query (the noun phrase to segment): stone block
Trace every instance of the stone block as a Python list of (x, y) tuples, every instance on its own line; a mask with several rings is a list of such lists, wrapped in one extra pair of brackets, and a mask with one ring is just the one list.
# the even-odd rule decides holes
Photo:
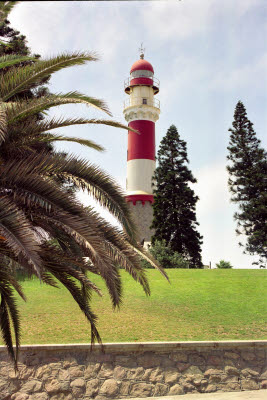
[(259, 389), (259, 383), (254, 380), (250, 379), (244, 379), (246, 380), (241, 380), (241, 384), (242, 390), (255, 390)]
[(98, 379), (95, 378), (88, 381), (86, 387), (86, 396), (94, 397), (98, 392), (99, 391), (100, 383), (99, 379)]
[(221, 375), (210, 375), (209, 378), (209, 383), (217, 383), (221, 382), (222, 378)]
[(43, 393), (39, 393), (33, 394), (30, 398), (30, 400), (49, 400), (48, 394), (45, 392), (41, 392)]
[(239, 376), (240, 374), (239, 368), (238, 370), (237, 368), (230, 366), (226, 366), (225, 369), (225, 373), (228, 375), (232, 375)]
[(123, 396), (127, 396), (128, 395), (130, 390), (131, 382), (127, 381), (122, 381), (120, 385), (119, 392), (119, 394)]
[(185, 364), (188, 360), (188, 354), (183, 352), (173, 352), (175, 353), (171, 354), (171, 358), (173, 361), (180, 362), (185, 362)]
[(118, 391), (119, 387), (117, 381), (114, 379), (107, 379), (103, 384), (100, 389), (100, 394), (103, 394), (109, 397), (112, 397), (116, 395)]
[(264, 379), (263, 380), (267, 379), (267, 368), (265, 368), (260, 376), (260, 379)]
[(177, 370), (177, 369), (172, 368), (168, 368), (164, 373), (164, 379), (165, 383), (170, 384), (178, 383), (179, 378), (181, 375)]
[(241, 375), (244, 377), (258, 377), (259, 375), (259, 371), (258, 371), (254, 369), (248, 368), (241, 370)]
[(57, 393), (59, 394), (53, 395), (54, 396), (50, 397), (50, 400), (72, 400), (75, 398), (71, 395), (73, 394), (69, 394), (63, 393), (65, 394), (61, 393)]
[(240, 364), (240, 363), (236, 360), (225, 358), (224, 361), (224, 365), (227, 366), (237, 367), (238, 366), (239, 368)]
[(199, 375), (203, 375), (203, 374), (199, 367), (195, 366), (192, 366), (188, 368), (183, 372), (183, 375), (193, 375), (197, 374)]
[(149, 381), (153, 382), (154, 383), (159, 383), (163, 381), (163, 371), (160, 367), (156, 368), (152, 369), (152, 370), (149, 377)]
[(207, 361), (207, 365), (213, 366), (217, 367), (222, 365), (223, 364), (223, 360), (222, 356), (217, 356), (211, 355), (213, 356), (208, 357)]
[(194, 374), (192, 381), (194, 385), (198, 387), (201, 386), (202, 380), (203, 380), (203, 376), (198, 374), (196, 374), (195, 376)]
[(251, 351), (242, 351), (241, 354), (242, 358), (246, 361), (252, 361), (256, 360), (256, 357), (255, 352)]
[(15, 370), (13, 369), (8, 365), (5, 363), (0, 369), (0, 376), (3, 377), (8, 377), (11, 372)]
[(45, 384), (45, 388), (49, 395), (51, 395), (56, 394), (61, 392), (65, 392), (69, 390), (69, 382), (63, 381), (65, 382), (61, 382), (56, 379), (54, 379), (47, 381)]
[(36, 370), (34, 368), (30, 368), (24, 365), (23, 365), (19, 367), (19, 372), (18, 374), (20, 379), (24, 380), (28, 380), (29, 378), (33, 378), (34, 376), (38, 379), (36, 375)]
[(126, 377), (127, 372), (126, 369), (120, 366), (116, 366), (113, 373), (115, 379), (120, 380), (121, 380)]
[(260, 384), (260, 388), (263, 389), (267, 389), (267, 380), (263, 380)]
[(1, 395), (3, 393), (8, 389), (9, 385), (8, 378), (7, 380), (4, 376), (3, 378), (0, 378), (0, 391)]
[(68, 369), (70, 379), (72, 380), (77, 378), (79, 377), (83, 377), (84, 375), (84, 367), (82, 366), (73, 366)]
[(241, 391), (241, 387), (239, 382), (229, 382), (225, 385), (221, 387), (224, 388), (221, 390), (226, 391)]
[(72, 394), (73, 398), (78, 399), (82, 399), (84, 396), (84, 389), (82, 388), (77, 387), (73, 387), (72, 390)]
[(154, 392), (153, 396), (164, 396), (168, 393), (169, 387), (170, 386), (160, 383), (156, 383)]
[(216, 385), (212, 384), (210, 384), (206, 387), (205, 392), (206, 393), (208, 393), (215, 392), (217, 389)]
[(103, 363), (101, 368), (98, 374), (98, 378), (106, 378), (104, 379), (112, 378), (113, 376), (113, 365), (109, 363)]
[(21, 393), (17, 392), (19, 393), (12, 394), (11, 399), (12, 400), (29, 400), (29, 395), (25, 393)]
[(127, 378), (133, 380), (141, 380), (144, 374), (145, 370), (143, 367), (138, 367), (134, 369), (129, 370), (127, 374)]
[(64, 360), (62, 363), (62, 368), (65, 368), (63, 369), (67, 368), (67, 369), (69, 368), (77, 365), (77, 363), (76, 359), (72, 358), (67, 359), (69, 360)]
[(256, 359), (259, 360), (264, 359), (262, 360), (266, 359), (266, 354), (265, 350), (255, 350)]
[(89, 363), (93, 362), (94, 363), (112, 363), (114, 360), (115, 356), (111, 354), (105, 353), (95, 353), (97, 354), (91, 353), (87, 358), (87, 362)]
[(132, 386), (130, 393), (131, 397), (146, 397), (150, 396), (152, 391), (154, 387), (152, 384), (142, 383), (134, 383)]
[(67, 380), (71, 380), (70, 379), (69, 371), (64, 369), (60, 369), (62, 370), (59, 370), (58, 379), (63, 381)]
[(75, 387), (81, 388), (85, 388), (85, 380), (81, 378), (76, 378), (78, 379), (73, 380), (70, 385), (72, 388)]
[(180, 395), (184, 394), (184, 391), (182, 386), (178, 384), (176, 384), (170, 388), (168, 395)]
[(152, 368), (147, 369), (145, 370), (143, 375), (142, 380), (146, 380), (145, 381), (149, 380), (151, 372), (152, 372)]
[(176, 366), (177, 370), (181, 373), (190, 367), (190, 364), (188, 363), (177, 363)]
[(183, 389), (185, 393), (190, 393), (195, 391), (195, 387), (192, 383), (188, 382), (185, 381), (182, 386), (183, 386)]
[(115, 364), (120, 366), (124, 366), (129, 368), (133, 368), (137, 366), (137, 364), (136, 360), (132, 357), (128, 356), (124, 356), (120, 355), (115, 357)]
[(28, 380), (21, 388), (21, 392), (23, 392), (29, 394), (37, 392), (41, 390), (42, 386), (42, 382), (37, 380)]
[(238, 382), (239, 380), (239, 376), (237, 375), (230, 375), (222, 374), (221, 377), (221, 382), (223, 383), (234, 382)]
[(97, 375), (101, 367), (101, 364), (99, 363), (91, 363), (93, 364), (89, 364), (85, 369), (84, 374), (84, 378), (87, 379), (96, 378)]
[(240, 358), (240, 354), (236, 352), (228, 351), (227, 350), (224, 354), (224, 358), (230, 358), (228, 359), (238, 360)]
[(205, 389), (208, 385), (208, 380), (206, 379), (202, 379), (201, 381), (200, 390), (201, 392), (205, 391)]
[[(50, 378), (51, 380), (51, 373), (52, 371), (50, 367), (46, 365), (45, 365), (38, 367), (35, 373), (35, 378), (44, 381)], [(22, 378), (22, 376), (26, 376), (27, 378), (28, 372), (31, 369), (26, 367), (20, 372), (20, 377), (23, 379), (28, 379), (26, 378)]]
[(138, 365), (139, 365), (145, 368), (156, 367), (160, 365), (161, 363), (162, 358), (159, 356), (157, 356), (152, 353), (145, 353), (137, 358)]
[(191, 354), (193, 355), (189, 355), (189, 363), (192, 365), (198, 366), (202, 366), (205, 365), (205, 358), (203, 356), (196, 354)]

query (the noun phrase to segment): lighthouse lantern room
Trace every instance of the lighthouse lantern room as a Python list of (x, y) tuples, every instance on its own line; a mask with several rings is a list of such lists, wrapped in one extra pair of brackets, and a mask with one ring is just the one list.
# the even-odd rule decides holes
[(150, 228), (152, 222), (153, 216), (152, 204), (154, 200), (153, 197), (152, 178), (155, 170), (155, 122), (158, 120), (160, 112), (160, 102), (153, 97), (159, 92), (159, 81), (154, 76), (154, 70), (151, 64), (144, 59), (144, 53), (141, 47), (140, 59), (133, 64), (130, 71), (130, 76), (125, 82), (125, 92), (130, 96), (124, 103), (124, 116), (129, 126), (140, 133), (136, 133), (129, 130), (128, 135), (127, 168), (126, 195), (126, 199), (131, 208), (134, 219), (138, 229), (138, 240), (141, 242), (150, 242), (153, 233)]

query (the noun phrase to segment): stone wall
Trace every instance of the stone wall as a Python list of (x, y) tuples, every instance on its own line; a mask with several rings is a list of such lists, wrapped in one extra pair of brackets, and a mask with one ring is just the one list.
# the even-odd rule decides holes
[(231, 341), (229, 342), (182, 342), (105, 344), (101, 350), (101, 345), (95, 345), (92, 351), (89, 344), (63, 345), (44, 345), (22, 346), (17, 375), (14, 371), (12, 364), (8, 362), (6, 350), (2, 345), (0, 349), (0, 400), (52, 400), (93, 399), (100, 400), (160, 396), (202, 392), (254, 390), (267, 388), (267, 367), (266, 363), (267, 341)]

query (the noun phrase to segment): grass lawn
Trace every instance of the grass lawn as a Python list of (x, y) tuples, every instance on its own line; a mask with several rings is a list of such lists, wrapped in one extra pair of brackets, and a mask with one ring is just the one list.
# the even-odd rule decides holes
[[(124, 300), (119, 312), (113, 311), (107, 292), (98, 276), (93, 280), (103, 288), (104, 296), (101, 298), (96, 295), (93, 296), (92, 305), (99, 318), (98, 328), (104, 342), (137, 341), (176, 341), (201, 340), (267, 339), (266, 307), (267, 303), (267, 271), (263, 270), (182, 270), (167, 270), (171, 283), (170, 285), (159, 272), (152, 270), (147, 271), (151, 287), (152, 296), (146, 297), (140, 286), (126, 273), (122, 272)], [(22, 282), (27, 299), (27, 304), (19, 299), (19, 306), (22, 318), (22, 344), (51, 343), (74, 343), (90, 341), (90, 328), (83, 315), (65, 288), (57, 289), (41, 284), (36, 280)]]

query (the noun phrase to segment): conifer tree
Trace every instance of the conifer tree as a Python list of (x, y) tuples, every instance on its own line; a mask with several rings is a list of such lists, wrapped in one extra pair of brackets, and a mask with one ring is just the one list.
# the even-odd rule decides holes
[[(7, 18), (10, 12), (13, 8), (18, 2), (0, 2), (0, 56), (6, 56), (10, 55), (19, 56), (25, 56), (25, 61), (21, 62), (21, 66), (33, 64), (34, 60), (38, 60), (41, 56), (38, 54), (31, 54), (31, 51), (27, 44), (27, 40), (25, 36), (10, 26), (10, 22)], [(44, 78), (34, 86), (34, 90), (26, 90), (23, 92), (23, 96), (28, 98), (39, 97), (43, 95), (48, 94), (48, 89), (44, 85), (48, 83), (50, 76)], [(2, 70), (2, 73), (6, 73), (11, 67), (9, 67)]]
[[(266, 262), (267, 258), (267, 154), (265, 150), (260, 147), (260, 141), (257, 137), (253, 127), (253, 123), (248, 119), (245, 107), (243, 103), (239, 101), (236, 106), (232, 126), (229, 130), (231, 132), (229, 146), (228, 145), (229, 154), (226, 158), (231, 162), (227, 167), (230, 176), (228, 182), (229, 188), (232, 195), (231, 201), (238, 204), (240, 210), (235, 213), (234, 217), (237, 221), (237, 234), (243, 234), (247, 236), (247, 241), (244, 252), (254, 255), (258, 255), (260, 263)], [(240, 243), (241, 247), (244, 244)]]
[(171, 125), (162, 141), (157, 155), (158, 165), (155, 171), (154, 180), (154, 199), (153, 210), (154, 216), (152, 226), (156, 231), (152, 238), (152, 245), (157, 240), (161, 241), (165, 240), (167, 245), (174, 251), (179, 252), (189, 262), (190, 268), (202, 268), (201, 255), (201, 250), (202, 238), (197, 229), (198, 223), (196, 219), (196, 213), (195, 209), (198, 198), (188, 184), (197, 182), (187, 166), (188, 162), (186, 142), (181, 139), (176, 127)]

